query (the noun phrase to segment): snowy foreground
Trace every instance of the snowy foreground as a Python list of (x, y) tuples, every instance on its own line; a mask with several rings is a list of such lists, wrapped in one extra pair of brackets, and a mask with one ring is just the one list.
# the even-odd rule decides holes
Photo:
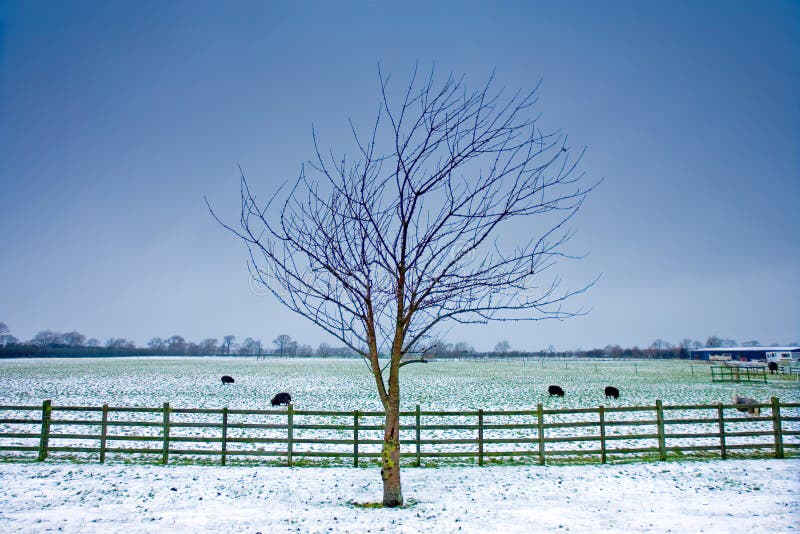
[(381, 486), (378, 468), (315, 468), (41, 464), (0, 464), (0, 532), (260, 532), (265, 533), (288, 532), (562, 532), (790, 532), (800, 528), (800, 460), (741, 460), (589, 466), (553, 466), (453, 467), (403, 470), (405, 499), (416, 503), (402, 509), (364, 509), (352, 504), (379, 501)]

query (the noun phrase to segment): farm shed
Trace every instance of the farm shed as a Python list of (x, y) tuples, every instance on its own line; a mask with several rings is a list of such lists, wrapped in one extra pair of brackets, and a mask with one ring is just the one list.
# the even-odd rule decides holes
[(698, 349), (691, 351), (692, 359), (711, 360), (757, 361), (796, 362), (800, 357), (800, 347), (782, 347), (770, 346), (768, 347), (722, 347)]

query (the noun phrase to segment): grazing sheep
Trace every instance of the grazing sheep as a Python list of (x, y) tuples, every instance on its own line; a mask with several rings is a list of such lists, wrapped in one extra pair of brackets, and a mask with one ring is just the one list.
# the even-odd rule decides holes
[(739, 412), (747, 413), (751, 416), (756, 416), (760, 415), (760, 408), (752, 405), (760, 404), (757, 400), (750, 398), (745, 397), (741, 397), (737, 394), (734, 394), (733, 399), (733, 403), (742, 406), (736, 408)]
[(606, 386), (604, 390), (605, 396), (607, 398), (611, 398), (618, 399), (620, 394), (619, 389), (615, 387), (610, 386)]
[(274, 396), (271, 402), (272, 406), (287, 405), (291, 403), (291, 395), (286, 392), (281, 392)]
[(550, 385), (548, 388), (548, 394), (551, 396), (558, 396), (563, 397), (565, 393), (563, 389), (559, 386), (555, 385)]
[(230, 376), (226, 375), (223, 375), (221, 378), (221, 382), (224, 384), (231, 384), (235, 382), (234, 378)]
[(776, 374), (774, 373), (778, 370), (778, 366), (777, 362), (769, 362), (768, 364), (768, 368), (771, 374)]

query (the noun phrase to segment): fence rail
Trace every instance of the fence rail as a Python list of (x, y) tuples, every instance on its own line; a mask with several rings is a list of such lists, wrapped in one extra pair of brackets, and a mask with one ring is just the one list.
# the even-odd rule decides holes
[(712, 382), (733, 382), (737, 383), (744, 382), (758, 382), (767, 383), (767, 373), (766, 366), (761, 367), (726, 365), (712, 365), (710, 368), (711, 372)]
[[(401, 412), (401, 462), (417, 466), (434, 462), (475, 462), (479, 465), (500, 459), (535, 462), (609, 461), (632, 458), (655, 459), (741, 455), (782, 458), (800, 451), (800, 403), (782, 403), (774, 396), (770, 402), (750, 407), (762, 410), (758, 415), (743, 414), (732, 404), (664, 405), (659, 399), (651, 406), (605, 406), (569, 409), (546, 409), (539, 403), (535, 410), (428, 411), (419, 409)], [(110, 457), (135, 456), (140, 460), (166, 464), (175, 459), (191, 462), (217, 461), (224, 466), (232, 460), (296, 465), (300, 463), (351, 463), (356, 467), (378, 462), (383, 438), (383, 412), (296, 410), (293, 405), (277, 410), (175, 408), (166, 403), (162, 407), (59, 406), (46, 399), (41, 405), (0, 406), (0, 459), (66, 458), (104, 462)]]

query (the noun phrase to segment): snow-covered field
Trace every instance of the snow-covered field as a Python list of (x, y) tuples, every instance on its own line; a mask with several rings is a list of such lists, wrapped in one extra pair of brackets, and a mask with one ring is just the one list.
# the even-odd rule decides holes
[[(534, 532), (538, 531), (619, 532), (792, 532), (800, 526), (800, 459), (636, 463), (611, 465), (450, 467), (404, 470), (404, 494), (410, 506), (400, 510), (370, 509), (353, 504), (380, 501), (381, 483), (378, 469), (258, 466), (130, 465), (122, 457), (103, 466), (91, 455), (78, 464), (56, 454), (43, 463), (0, 463), (0, 532), (350, 532)], [(156, 407), (167, 401), (173, 407), (270, 409), (269, 398), (278, 391), (291, 391), (297, 410), (380, 410), (371, 378), (358, 360), (254, 360), (250, 358), (130, 358), (126, 359), (0, 360), (0, 404), (39, 404), (47, 398), (57, 405)], [(667, 361), (611, 362), (459, 362), (447, 361), (404, 367), (402, 404), (405, 411), (420, 403), (423, 410), (531, 410), (540, 402), (547, 408), (648, 405), (661, 398), (665, 405), (728, 402), (734, 391), (765, 401), (776, 395), (784, 402), (800, 402), (798, 382), (770, 379), (769, 384), (711, 384), (707, 365)], [(616, 384), (623, 392), (618, 402), (603, 398), (602, 387)], [(548, 384), (560, 384), (568, 393), (563, 399), (546, 395)], [(234, 386), (223, 386), (218, 378), (227, 373), (237, 378)]]
[(379, 501), (382, 486), (377, 469), (329, 468), (231, 467), (35, 464), (0, 464), (0, 532), (35, 533), (50, 531), (101, 533), (126, 532), (263, 532), (431, 532), (593, 532), (765, 533), (796, 532), (800, 523), (800, 460), (731, 460), (725, 461), (586, 466), (533, 466), (457, 467), (404, 470), (404, 494), (409, 505), (402, 509), (366, 509), (353, 504)]
[[(46, 398), (60, 405), (159, 406), (166, 401), (175, 407), (188, 407), (268, 409), (270, 398), (279, 391), (291, 392), (296, 410), (381, 410), (372, 378), (362, 361), (354, 359), (270, 359), (256, 361), (253, 357), (150, 358), (25, 359), (0, 360), (0, 376), (4, 386), (0, 391), (0, 404), (40, 404)], [(540, 402), (547, 408), (652, 404), (658, 398), (666, 404), (689, 404), (730, 402), (733, 392), (766, 401), (775, 394), (784, 402), (800, 402), (800, 382), (771, 378), (768, 384), (711, 384), (708, 365), (673, 360), (605, 361), (437, 361), (403, 367), (401, 409), (412, 410), (416, 404), (427, 410), (532, 409)], [(622, 393), (618, 401), (607, 400), (602, 393), (605, 385), (618, 386)], [(548, 397), (547, 386), (556, 383), (566, 390), (565, 398)], [(222, 374), (232, 375), (237, 382), (229, 387), (219, 383)]]
[[(219, 450), (221, 413), (180, 413), (180, 408), (270, 409), (269, 399), (280, 390), (292, 392), (295, 410), (380, 410), (372, 379), (361, 361), (350, 359), (271, 359), (202, 357), (188, 358), (58, 359), (0, 360), (0, 404), (40, 406), (43, 399), (52, 399), (55, 406), (159, 407), (167, 401), (173, 410), (170, 422), (187, 425), (170, 430), (177, 448), (192, 449)], [(768, 384), (711, 384), (708, 365), (683, 361), (596, 361), (532, 360), (526, 361), (437, 361), (404, 367), (402, 408), (411, 412), (418, 403), (422, 410), (534, 410), (539, 402), (547, 409), (653, 405), (658, 398), (668, 405), (730, 403), (733, 391), (767, 402), (772, 395), (784, 402), (800, 402), (798, 382), (771, 376)], [(230, 415), (229, 423), (279, 425), (271, 429), (230, 429), (229, 438), (259, 438), (261, 444), (229, 443), (231, 453), (265, 452), (277, 456), (259, 457), (261, 461), (285, 462), (286, 413), (273, 415)], [(625, 436), (656, 433), (652, 408), (635, 412), (606, 412), (607, 430), (608, 448), (651, 448), (657, 446), (655, 438), (629, 439)], [(487, 415), (484, 421), (486, 425), (511, 423), (523, 426), (516, 429), (485, 429), (484, 438), (506, 441), (485, 445), (486, 452), (535, 451), (536, 415)], [(467, 425), (463, 430), (422, 430), (422, 440), (462, 439), (462, 444), (424, 445), (423, 452), (451, 452), (469, 454), (476, 453), (476, 415), (466, 416), (423, 416), (422, 425)], [(547, 437), (579, 437), (587, 440), (548, 445), (550, 451), (598, 450), (596, 414), (546, 414), (545, 424), (577, 423), (586, 425), (546, 429)], [(161, 413), (114, 413), (109, 421), (151, 421), (156, 427), (116, 427), (109, 433), (129, 440), (112, 442), (109, 447), (159, 448)], [(772, 423), (768, 408), (760, 421), (728, 408), (725, 420), (729, 446), (771, 443)], [(352, 452), (352, 445), (320, 444), (319, 439), (351, 440), (353, 430), (307, 429), (295, 432), (295, 454), (326, 451), (340, 453)], [(665, 418), (706, 418), (704, 425), (669, 424), (668, 432), (711, 435), (718, 430), (716, 409), (670, 411)], [(79, 433), (96, 438), (80, 440), (61, 438), (51, 440), (50, 446), (99, 447), (100, 428), (97, 424), (82, 426), (53, 425), (52, 433)], [(21, 445), (33, 448), (20, 457), (36, 456), (39, 427), (35, 424), (0, 425), (1, 432), (27, 433), (27, 438), (0, 437), (0, 445)], [(375, 440), (360, 447), (360, 454), (379, 454), (381, 417), (362, 417), (360, 425), (372, 425), (373, 430), (361, 428), (360, 439)], [(352, 424), (353, 416), (296, 415), (294, 425)], [(719, 447), (719, 438), (668, 438), (667, 447)], [(100, 412), (58, 412), (53, 419), (100, 419)], [(414, 416), (404, 417), (402, 435), (407, 450), (414, 437)], [(4, 410), (0, 417), (37, 419), (39, 408), (25, 412)], [(622, 389), (620, 400), (605, 399), (602, 388), (610, 383)], [(562, 398), (546, 395), (548, 384), (560, 384), (568, 393)], [(223, 386), (218, 378), (223, 374), (234, 375), (237, 383)], [(798, 431), (798, 422), (785, 421), (784, 431)], [(631, 420), (653, 422), (639, 427), (621, 423)], [(110, 454), (109, 461), (129, 460), (131, 456)], [(796, 444), (800, 438), (786, 433), (784, 443)], [(97, 461), (97, 451), (80, 457), (85, 461)], [(784, 417), (800, 415), (797, 408), (785, 410)], [(69, 453), (59, 452), (50, 458), (71, 458)], [(760, 438), (734, 434), (761, 432)], [(144, 436), (151, 441), (129, 441), (134, 436)], [(472, 465), (475, 456), (462, 460)], [(194, 455), (195, 461), (211, 459)], [(188, 460), (187, 454), (172, 458)], [(156, 460), (152, 453), (144, 460)]]

